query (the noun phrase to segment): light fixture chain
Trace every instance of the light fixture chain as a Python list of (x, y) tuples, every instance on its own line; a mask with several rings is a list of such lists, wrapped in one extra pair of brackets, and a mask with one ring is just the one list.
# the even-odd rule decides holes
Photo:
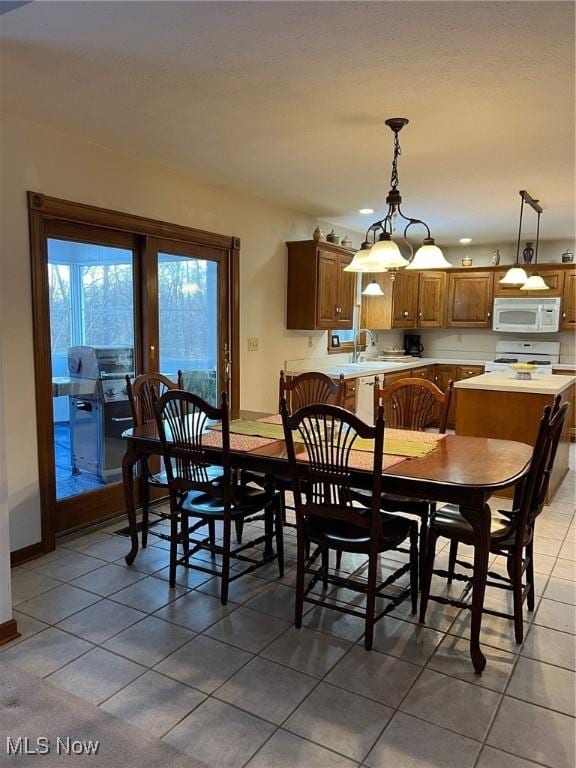
[(394, 130), (394, 153), (392, 165), (391, 180), (391, 189), (395, 191), (398, 187), (399, 181), (397, 165), (397, 160), (401, 153), (401, 148), (400, 146), (398, 132)]

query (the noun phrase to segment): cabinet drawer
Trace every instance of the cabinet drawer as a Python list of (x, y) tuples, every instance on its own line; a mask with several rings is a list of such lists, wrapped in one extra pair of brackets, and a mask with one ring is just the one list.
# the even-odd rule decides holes
[(430, 367), (420, 367), (404, 372), (407, 377), (415, 378), (430, 379)]
[(469, 378), (480, 375), (484, 373), (484, 366), (467, 366), (463, 367), (458, 367), (456, 370), (456, 376), (457, 380), (461, 380)]

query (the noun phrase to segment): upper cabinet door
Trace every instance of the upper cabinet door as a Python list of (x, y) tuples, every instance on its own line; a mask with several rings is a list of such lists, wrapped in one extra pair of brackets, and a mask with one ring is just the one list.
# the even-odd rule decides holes
[(576, 327), (576, 272), (570, 272), (565, 274), (562, 308), (561, 325), (561, 329), (574, 330)]
[(447, 327), (480, 328), (491, 328), (492, 323), (493, 279), (492, 272), (469, 271), (471, 272), (454, 272), (449, 275), (448, 290)]
[(337, 318), (339, 273), (340, 272), (338, 255), (320, 250), (318, 256), (318, 277), (317, 316), (317, 327), (320, 328), (330, 329), (336, 327)]
[(353, 328), (353, 317), (355, 301), (356, 273), (350, 272), (345, 272), (344, 269), (352, 260), (352, 256), (343, 255), (339, 255), (339, 269), (338, 271), (339, 277), (337, 311), (337, 327), (342, 328)]
[(414, 271), (400, 271), (396, 275), (392, 291), (392, 328), (417, 328), (418, 289), (419, 283), (419, 273)]
[(436, 271), (424, 271), (419, 274), (418, 319), (418, 327), (425, 328), (438, 328), (443, 327), (445, 302), (446, 284), (447, 277), (446, 272)]

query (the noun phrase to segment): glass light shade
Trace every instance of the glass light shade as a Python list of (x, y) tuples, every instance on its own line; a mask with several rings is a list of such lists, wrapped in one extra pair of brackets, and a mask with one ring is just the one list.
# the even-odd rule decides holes
[(383, 296), (384, 294), (379, 284), (376, 280), (372, 280), (362, 292), (362, 295), (367, 296)]
[(525, 283), (521, 288), (521, 290), (530, 291), (549, 290), (550, 288), (544, 281), (544, 279), (538, 274), (534, 274), (529, 277)]
[[(371, 249), (370, 260), (381, 265), (380, 271), (384, 271), (401, 268), (407, 266), (408, 262), (402, 255), (396, 243), (390, 239), (383, 239), (376, 242)], [(372, 269), (366, 271), (377, 271)]]
[(383, 265), (381, 259), (375, 259), (372, 255), (373, 248), (367, 247), (369, 248), (362, 248), (356, 252), (351, 263), (344, 268), (344, 271), (351, 272), (363, 272), (378, 273), (385, 272), (388, 270)]
[(453, 266), (446, 259), (440, 248), (434, 244), (425, 243), (417, 250), (412, 260), (406, 268), (410, 270), (444, 269)]
[(526, 272), (523, 268), (515, 266), (508, 269), (504, 277), (500, 279), (499, 283), (503, 285), (517, 286), (525, 284), (528, 279), (528, 276)]

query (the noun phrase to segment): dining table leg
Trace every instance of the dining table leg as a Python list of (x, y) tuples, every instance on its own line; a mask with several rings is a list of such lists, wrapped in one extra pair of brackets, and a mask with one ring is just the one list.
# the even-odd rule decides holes
[(125, 557), (126, 564), (131, 565), (135, 559), (139, 548), (137, 523), (133, 484), (134, 468), (137, 464), (140, 458), (140, 454), (136, 451), (132, 441), (128, 439), (127, 449), (122, 462), (122, 472), (125, 503), (129, 526), (131, 542), (131, 548)]
[(480, 635), (489, 559), (490, 549), (490, 533), (491, 513), (489, 505), (484, 502), (480, 508), (460, 507), (461, 514), (471, 525), (474, 531), (474, 565), (473, 573), (470, 642), (470, 655), (476, 673), (480, 674), (486, 666), (486, 659), (480, 647)]

